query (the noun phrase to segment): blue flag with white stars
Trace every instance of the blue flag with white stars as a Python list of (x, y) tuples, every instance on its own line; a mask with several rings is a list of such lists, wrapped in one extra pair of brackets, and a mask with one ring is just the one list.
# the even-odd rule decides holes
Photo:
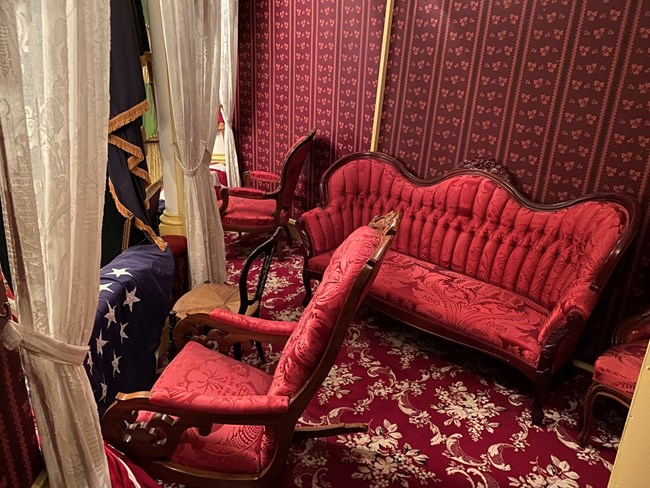
[(118, 392), (131, 392), (150, 389), (154, 382), (157, 363), (156, 353), (158, 349), (165, 320), (169, 311), (174, 265), (173, 257), (169, 249), (163, 252), (154, 245), (146, 244), (129, 248), (100, 270), (99, 300), (92, 335), (89, 343), (90, 349), (84, 362), (98, 406), (100, 416), (112, 402)]

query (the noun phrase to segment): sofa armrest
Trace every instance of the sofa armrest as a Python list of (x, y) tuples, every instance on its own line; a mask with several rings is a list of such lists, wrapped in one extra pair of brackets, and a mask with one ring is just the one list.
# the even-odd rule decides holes
[(221, 309), (214, 309), (209, 314), (209, 318), (216, 323), (216, 327), (226, 332), (237, 333), (238, 335), (245, 334), (255, 340), (264, 336), (270, 342), (274, 342), (273, 338), (282, 343), (291, 335), (296, 326), (295, 322), (274, 321), (235, 313)]
[(353, 229), (349, 230), (346, 234), (342, 214), (334, 209), (317, 207), (302, 214), (300, 226), (304, 235), (308, 238), (309, 242), (307, 246), (310, 250), (310, 257), (317, 256), (337, 248)]
[(544, 345), (555, 330), (565, 326), (571, 316), (575, 321), (578, 317), (583, 324), (592, 311), (598, 297), (597, 292), (581, 284), (576, 284), (566, 291), (561, 301), (559, 301), (551, 311), (539, 332), (538, 336), (538, 340), (540, 344)]

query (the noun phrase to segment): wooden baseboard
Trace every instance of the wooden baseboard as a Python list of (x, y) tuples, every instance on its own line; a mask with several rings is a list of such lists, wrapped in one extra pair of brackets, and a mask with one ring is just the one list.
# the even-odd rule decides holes
[(582, 361), (577, 359), (573, 359), (572, 361), (574, 366), (578, 368), (586, 371), (593, 374), (594, 369), (593, 365), (591, 365)]

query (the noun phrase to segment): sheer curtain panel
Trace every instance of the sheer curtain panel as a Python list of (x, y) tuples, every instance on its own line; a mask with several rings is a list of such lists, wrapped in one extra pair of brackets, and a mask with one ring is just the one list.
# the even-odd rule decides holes
[(95, 403), (83, 364), (86, 355), (98, 299), (100, 252), (100, 234), (106, 178), (109, 71), (109, 1), (51, 0), (29, 1), (1, 0), (0, 8), (0, 187), (17, 308), (18, 321), (5, 328), (0, 339), (9, 348), (19, 347), (28, 381), (50, 485), (54, 487), (109, 487), (110, 483)]
[(160, 4), (163, 32), (167, 61), (172, 113), (172, 128), (176, 136), (175, 155), (184, 173), (185, 204), (190, 275), (190, 284), (193, 289), (207, 280), (222, 283), (226, 277), (224, 237), (213, 185), (210, 180), (209, 165), (217, 132), (219, 102), (221, 9), (219, 0), (199, 0), (192, 2), (171, 2), (158, 0)]
[(235, 100), (238, 65), (237, 47), (238, 43), (238, 0), (221, 0), (221, 20), (222, 24), (221, 35), (221, 75), (219, 92), (224, 122), (224, 144), (227, 180), (230, 187), (237, 187), (241, 185), (235, 141), (232, 124), (235, 105)]

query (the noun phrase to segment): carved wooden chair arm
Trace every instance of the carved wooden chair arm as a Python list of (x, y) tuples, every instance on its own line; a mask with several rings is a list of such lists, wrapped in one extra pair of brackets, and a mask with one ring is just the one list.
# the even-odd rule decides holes
[[(286, 421), (286, 410), (251, 414), (242, 413), (239, 409), (230, 407), (223, 413), (209, 412), (187, 405), (181, 407), (153, 404), (150, 398), (151, 392), (141, 391), (127, 394), (119, 392), (115, 401), (104, 414), (101, 422), (102, 434), (105, 440), (135, 460), (169, 459), (177, 447), (182, 435), (187, 429), (196, 428), (201, 435), (209, 435), (213, 424), (246, 425), (279, 425)], [(140, 411), (155, 413), (148, 420), (137, 422)]]
[(284, 344), (294, 330), (296, 323), (292, 322), (273, 321), (234, 313), (226, 310), (216, 309), (209, 314), (203, 313), (188, 313), (185, 318), (178, 322), (174, 329), (174, 343), (178, 349), (182, 348), (188, 339), (197, 341), (209, 347), (211, 342), (218, 344), (219, 351), (227, 355), (233, 344), (249, 340), (277, 344)]

